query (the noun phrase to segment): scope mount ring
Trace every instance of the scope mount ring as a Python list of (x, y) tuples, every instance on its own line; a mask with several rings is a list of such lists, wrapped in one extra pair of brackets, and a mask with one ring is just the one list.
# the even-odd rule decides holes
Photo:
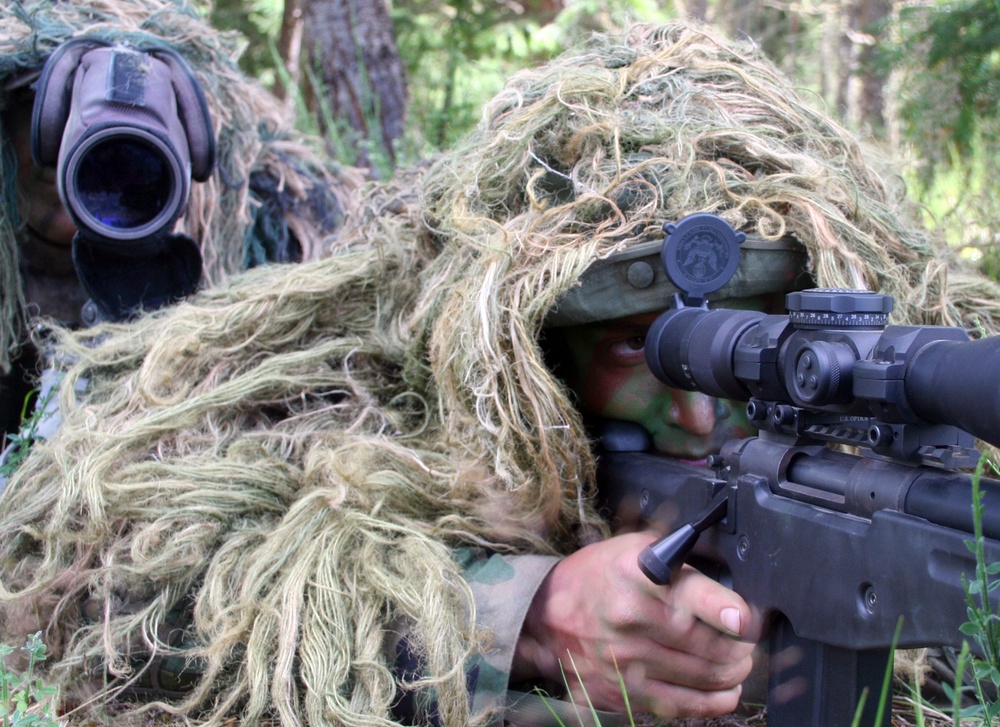
[(685, 303), (689, 305), (701, 305), (706, 295), (720, 289), (733, 277), (739, 265), (741, 244), (746, 238), (745, 233), (735, 231), (726, 221), (715, 215), (707, 213), (696, 213), (685, 217), (676, 222), (666, 222), (663, 227), (666, 237), (661, 252), (662, 261), (670, 279), (683, 293)]

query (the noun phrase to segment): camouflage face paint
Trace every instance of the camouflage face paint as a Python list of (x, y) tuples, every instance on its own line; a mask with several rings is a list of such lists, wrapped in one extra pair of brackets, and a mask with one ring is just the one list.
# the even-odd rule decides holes
[(569, 384), (578, 395), (582, 410), (589, 415), (640, 423), (650, 433), (656, 450), (685, 460), (700, 460), (719, 449), (727, 439), (749, 436), (753, 430), (745, 418), (742, 403), (719, 400), (698, 393), (669, 388), (653, 376), (645, 363), (644, 346), (646, 332), (658, 313), (646, 313), (610, 321), (564, 328), (573, 366)]

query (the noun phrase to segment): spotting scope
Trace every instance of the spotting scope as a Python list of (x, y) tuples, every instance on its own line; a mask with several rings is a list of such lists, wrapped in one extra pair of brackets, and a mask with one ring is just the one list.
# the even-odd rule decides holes
[(216, 141), (207, 101), (194, 73), (180, 54), (168, 48), (139, 46), (86, 35), (66, 41), (49, 56), (37, 82), (31, 122), (32, 156), (37, 166), (55, 168), (55, 180), (62, 203), (77, 227), (71, 251), (78, 276), (104, 320), (121, 320), (183, 298), (197, 289), (203, 262), (198, 243), (186, 235), (173, 231), (187, 207), (192, 181), (203, 182), (210, 178), (215, 161)]

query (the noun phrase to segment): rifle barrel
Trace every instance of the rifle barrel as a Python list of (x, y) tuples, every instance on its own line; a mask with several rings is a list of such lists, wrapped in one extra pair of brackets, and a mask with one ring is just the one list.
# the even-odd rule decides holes
[[(970, 474), (926, 466), (913, 466), (870, 457), (861, 457), (814, 446), (797, 448), (751, 439), (745, 441), (742, 454), (744, 471), (769, 472), (775, 493), (863, 517), (871, 517), (876, 510), (887, 509), (922, 518), (933, 524), (951, 528), (973, 535), (974, 531), (972, 504), (973, 482)], [(982, 476), (979, 485), (984, 505), (982, 521), (983, 535), (1000, 542), (1000, 481)], [(786, 462), (783, 468), (774, 463)]]

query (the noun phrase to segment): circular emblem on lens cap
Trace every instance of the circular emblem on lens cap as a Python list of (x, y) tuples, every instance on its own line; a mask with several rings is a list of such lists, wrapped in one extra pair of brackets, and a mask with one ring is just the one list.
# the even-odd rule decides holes
[(718, 216), (705, 213), (700, 213), (687, 216), (677, 222), (664, 223), (664, 229), (667, 236), (662, 249), (661, 256), (668, 275), (675, 285), (690, 296), (700, 298), (723, 287), (735, 273), (739, 265), (740, 245), (747, 238), (744, 233), (734, 231), (730, 225)]

